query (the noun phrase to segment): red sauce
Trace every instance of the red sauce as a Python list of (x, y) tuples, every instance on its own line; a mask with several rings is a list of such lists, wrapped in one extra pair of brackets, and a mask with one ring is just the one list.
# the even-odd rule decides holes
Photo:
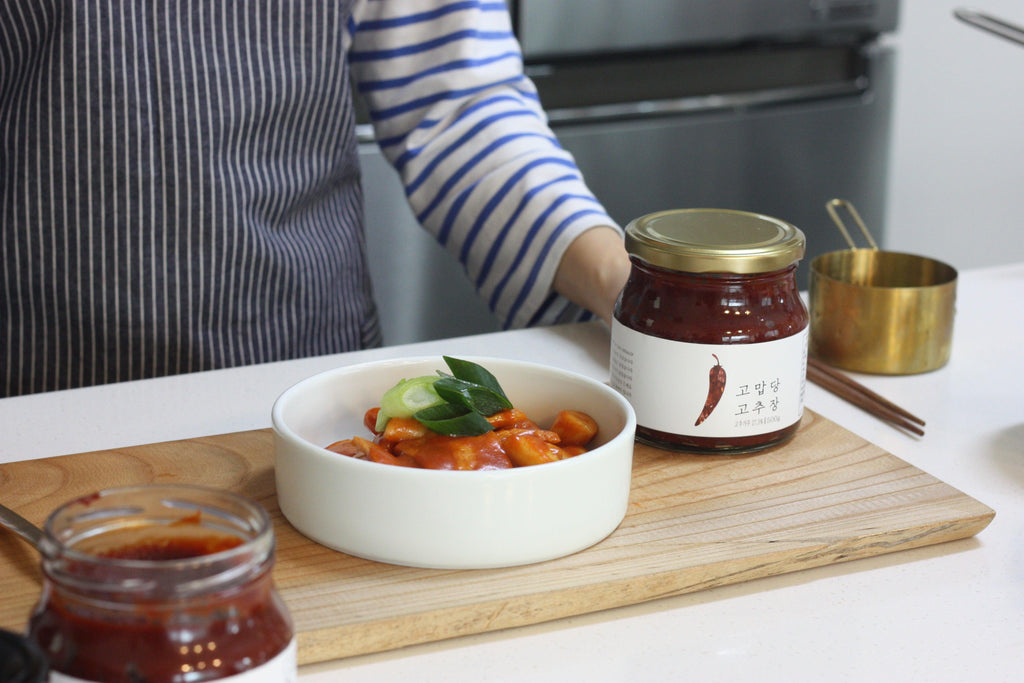
[(232, 595), (211, 600), (203, 606), (185, 607), (182, 611), (165, 609), (155, 605), (138, 604), (131, 613), (115, 618), (108, 614), (88, 612), (78, 601), (58, 593), (50, 593), (45, 611), (33, 619), (31, 629), (34, 638), (45, 648), (55, 670), (84, 680), (132, 683), (166, 681), (210, 681), (241, 673), (269, 660), (284, 650), (291, 639), (291, 626), (275, 596), (270, 594), (270, 580), (268, 575)]
[(156, 527), (149, 535), (144, 528), (136, 540), (104, 549), (94, 554), (44, 557), (44, 589), (30, 623), (30, 634), (48, 656), (52, 670), (84, 680), (117, 683), (207, 682), (243, 673), (269, 661), (284, 651), (294, 637), (290, 618), (271, 581), (272, 554), (261, 553), (250, 539), (197, 527), (177, 528), (173, 525)]
[[(669, 340), (706, 344), (748, 344), (790, 337), (807, 328), (808, 314), (799, 296), (794, 276), (795, 265), (780, 271), (751, 275), (723, 273), (681, 273), (650, 266), (634, 259), (633, 271), (623, 293), (617, 309), (617, 320), (632, 329)], [(799, 421), (779, 429), (755, 435), (728, 438), (686, 436), (638, 426), (638, 437), (655, 445), (713, 451), (745, 451), (784, 441), (796, 432)], [(749, 315), (736, 315), (735, 311), (750, 311)]]
[(483, 435), (456, 437), (433, 435), (398, 442), (393, 448), (399, 456), (410, 456), (421, 468), (447, 470), (480, 470), (507, 469), (513, 466), (495, 432), (489, 432)]
[(150, 539), (99, 553), (99, 557), (114, 559), (157, 561), (177, 560), (198, 557), (224, 551), (241, 545), (243, 541), (237, 537), (215, 535), (217, 536), (198, 536), (167, 539)]
[(416, 468), (442, 470), (496, 470), (536, 465), (567, 459), (584, 453), (598, 431), (598, 425), (592, 417), (580, 411), (562, 410), (555, 416), (550, 429), (542, 429), (520, 409), (513, 408), (497, 412), (487, 418), (494, 430), (475, 436), (450, 436), (434, 433), (413, 418), (390, 418), (383, 432), (378, 433), (375, 426), (379, 408), (373, 406), (364, 415), (364, 425), (375, 435), (372, 441), (358, 436), (328, 444), (325, 449), (339, 454), (384, 464)]

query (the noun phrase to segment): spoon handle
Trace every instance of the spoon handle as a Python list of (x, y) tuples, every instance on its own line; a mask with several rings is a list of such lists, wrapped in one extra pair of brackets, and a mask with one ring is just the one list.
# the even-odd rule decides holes
[(20, 536), (38, 549), (42, 535), (41, 529), (14, 511), (1, 504), (0, 505), (0, 525), (9, 529)]
[(992, 16), (979, 12), (963, 9), (957, 9), (953, 12), (955, 17), (966, 23), (1011, 41), (1024, 45), (1024, 28)]

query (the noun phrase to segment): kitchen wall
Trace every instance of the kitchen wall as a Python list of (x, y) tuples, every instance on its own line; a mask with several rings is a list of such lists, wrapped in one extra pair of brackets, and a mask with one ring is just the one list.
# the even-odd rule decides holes
[(968, 25), (953, 17), (956, 6), (982, 11), (1018, 25), (1024, 25), (1024, 5), (1018, 0), (975, 0), (975, 5), (941, 0), (903, 0), (897, 43), (896, 101), (891, 153), (890, 188), (885, 248), (929, 255), (962, 269), (1024, 260), (1024, 47)]

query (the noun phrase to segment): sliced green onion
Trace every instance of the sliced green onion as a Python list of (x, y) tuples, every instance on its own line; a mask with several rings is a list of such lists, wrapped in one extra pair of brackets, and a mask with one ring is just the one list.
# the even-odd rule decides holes
[(493, 430), (493, 426), (481, 414), (468, 410), (461, 406), (448, 403), (443, 403), (418, 411), (413, 417), (431, 430), (439, 434), (451, 436), (475, 436)]
[(382, 397), (375, 427), (378, 432), (382, 431), (391, 417), (412, 417), (417, 412), (425, 408), (445, 403), (445, 399), (440, 396), (434, 389), (433, 385), (439, 378), (435, 376), (423, 376), (410, 379), (404, 379), (387, 391)]
[(444, 360), (454, 376), (458, 379), (488, 388), (508, 403), (508, 399), (496, 378), (487, 370), (478, 364), (469, 361), (443, 356)]
[(503, 394), (498, 394), (488, 387), (462, 380), (454, 377), (443, 376), (434, 383), (433, 388), (441, 398), (451, 404), (459, 405), (470, 411), (478, 413), (484, 416), (490, 416), (502, 410), (510, 409), (512, 405)]
[(437, 372), (438, 376), (424, 376), (401, 380), (382, 396), (374, 430), (382, 433), (391, 417), (412, 417), (436, 433), (452, 436), (469, 436), (482, 434), (493, 429), (486, 417), (503, 410), (510, 409), (512, 405), (495, 377), (479, 364), (446, 356), (442, 356), (453, 375)]

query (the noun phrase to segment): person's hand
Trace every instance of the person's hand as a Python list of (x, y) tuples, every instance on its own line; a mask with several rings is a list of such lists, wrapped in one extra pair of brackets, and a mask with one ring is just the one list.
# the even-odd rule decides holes
[(583, 233), (572, 242), (564, 254), (555, 276), (554, 287), (563, 296), (598, 315), (607, 323), (611, 323), (614, 305), (628, 277), (631, 266), (621, 233), (610, 226), (593, 228)]

